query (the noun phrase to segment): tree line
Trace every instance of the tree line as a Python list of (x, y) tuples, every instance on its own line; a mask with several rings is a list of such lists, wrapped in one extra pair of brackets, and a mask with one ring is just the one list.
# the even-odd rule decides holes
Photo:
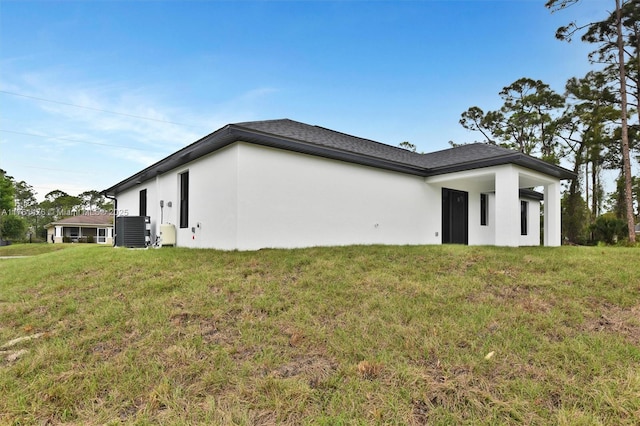
[[(575, 35), (594, 47), (588, 58), (593, 67), (585, 76), (569, 78), (561, 94), (542, 81), (524, 77), (503, 88), (499, 93), (504, 104), (498, 109), (490, 111), (474, 106), (463, 112), (459, 122), (464, 128), (480, 133), (486, 143), (499, 145), (538, 157), (552, 164), (567, 164), (580, 178), (571, 181), (562, 199), (563, 235), (569, 242), (582, 243), (599, 239), (612, 240), (617, 236), (635, 243), (635, 224), (639, 215), (640, 179), (632, 174), (631, 157), (640, 153), (640, 15), (640, 0), (615, 1), (615, 8), (600, 21), (580, 25), (574, 22), (557, 29), (556, 38), (570, 42)], [(601, 173), (605, 170), (618, 170), (615, 190), (607, 196), (604, 191)], [(549, 0), (545, 6), (555, 12), (581, 2), (580, 0)], [(606, 202), (609, 211), (603, 210)]]
[(39, 241), (46, 240), (46, 226), (50, 223), (72, 215), (80, 214), (84, 211), (109, 211), (113, 209), (112, 201), (106, 198), (96, 190), (88, 190), (74, 196), (57, 189), (46, 194), (43, 201), (38, 202), (33, 187), (24, 181), (17, 181), (4, 170), (0, 169), (0, 240), (22, 241), (32, 239)]

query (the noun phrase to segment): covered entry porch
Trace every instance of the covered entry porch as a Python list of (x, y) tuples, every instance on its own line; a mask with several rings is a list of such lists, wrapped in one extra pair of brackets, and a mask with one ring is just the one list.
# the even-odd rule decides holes
[(58, 240), (59, 241), (62, 236), (62, 242), (83, 243), (96, 243), (107, 244), (107, 237), (111, 237), (110, 232), (110, 228), (102, 227), (72, 226), (65, 226), (59, 225), (55, 227), (54, 237), (54, 241)]
[[(439, 175), (426, 178), (426, 184), (441, 190), (441, 234), (443, 243), (457, 243), (473, 245), (523, 246), (540, 245), (541, 241), (546, 246), (559, 246), (561, 242), (561, 232), (560, 179), (514, 164), (502, 165)], [(541, 211), (544, 212), (543, 228), (541, 232)]]

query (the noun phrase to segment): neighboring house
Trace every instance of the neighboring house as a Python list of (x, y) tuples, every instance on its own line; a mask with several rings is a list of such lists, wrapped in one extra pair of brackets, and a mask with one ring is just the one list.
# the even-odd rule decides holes
[[(316, 126), (283, 119), (229, 124), (102, 192), (116, 201), (116, 211), (131, 215), (151, 216), (152, 239), (170, 224), (175, 225), (176, 246), (247, 250), (271, 247), (285, 248), (361, 244), (429, 244), (456, 243), (476, 245), (523, 246), (540, 244), (540, 200), (544, 203), (544, 246), (561, 245), (560, 180), (576, 178), (571, 171), (523, 154), (493, 145), (476, 143), (427, 154), (421, 154)], [(542, 187), (542, 195), (530, 189)]]
[(102, 244), (113, 244), (113, 216), (108, 214), (80, 214), (75, 216), (65, 218), (47, 225), (47, 242), (52, 243), (75, 242), (90, 242)]

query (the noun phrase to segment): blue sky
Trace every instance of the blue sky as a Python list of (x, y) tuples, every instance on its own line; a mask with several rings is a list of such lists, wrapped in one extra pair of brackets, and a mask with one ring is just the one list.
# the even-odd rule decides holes
[(564, 43), (554, 39), (555, 28), (574, 19), (582, 23), (603, 15), (603, 2), (589, 0), (580, 6), (552, 15), (544, 6), (544, 0), (280, 1), (21, 1), (0, 1), (0, 167), (16, 178), (32, 185), (40, 197), (57, 188), (74, 195), (89, 189), (102, 190), (226, 124), (243, 121), (288, 118), (395, 145), (407, 140), (426, 152), (449, 148), (448, 141), (471, 142), (482, 138), (457, 124), (461, 113), (474, 104), (486, 110), (500, 107), (499, 90), (522, 76), (542, 80), (561, 93), (567, 78), (584, 75), (590, 68), (586, 56), (589, 47), (579, 42)]

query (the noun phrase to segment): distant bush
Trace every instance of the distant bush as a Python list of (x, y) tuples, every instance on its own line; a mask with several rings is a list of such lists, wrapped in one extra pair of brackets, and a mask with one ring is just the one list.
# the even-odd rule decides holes
[(628, 232), (627, 224), (623, 220), (607, 215), (602, 215), (596, 219), (595, 223), (590, 226), (590, 229), (593, 233), (594, 241), (599, 243), (614, 244), (625, 239)]
[(0, 234), (5, 240), (18, 241), (23, 241), (26, 235), (27, 225), (26, 221), (22, 217), (12, 214), (7, 215), (0, 216)]

